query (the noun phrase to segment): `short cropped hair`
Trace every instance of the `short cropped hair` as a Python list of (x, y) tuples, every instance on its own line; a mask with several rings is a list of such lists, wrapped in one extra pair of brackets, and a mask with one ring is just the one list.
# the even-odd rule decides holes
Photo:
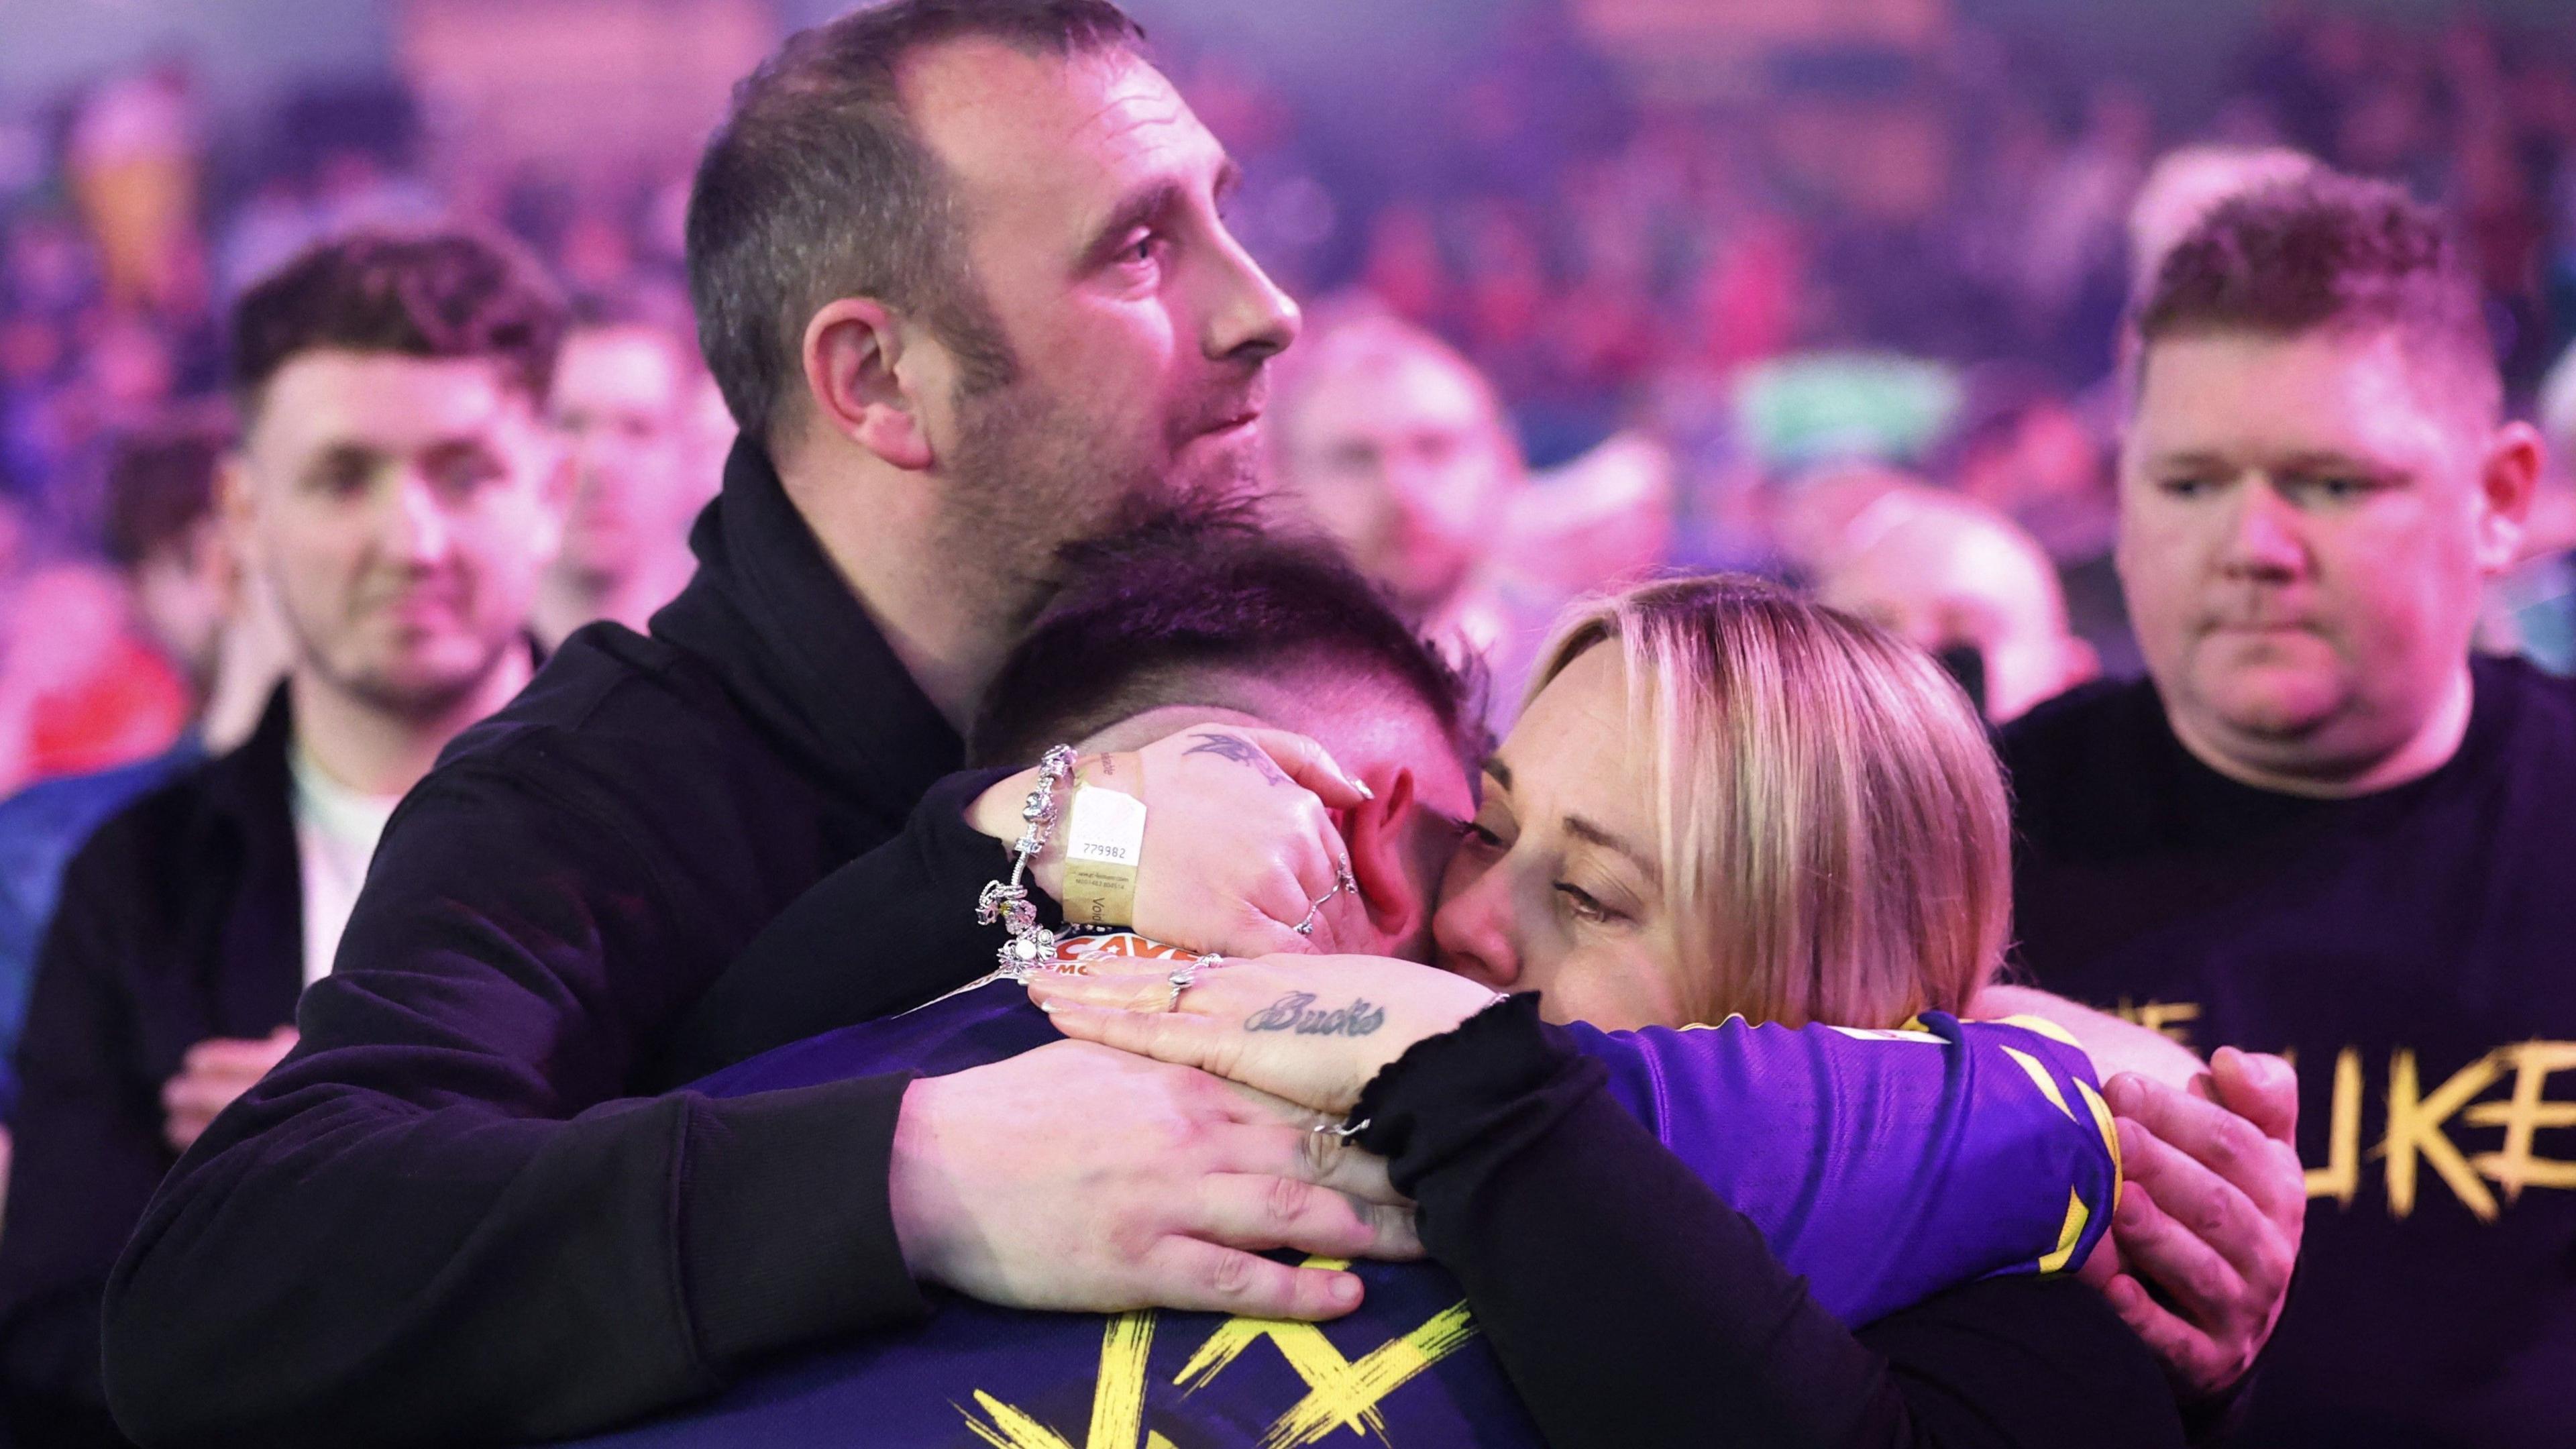
[(804, 329), (813, 314), (835, 297), (868, 296), (919, 314), (961, 356), (969, 392), (1007, 382), (1015, 363), (968, 267), (946, 178), (906, 113), (898, 82), (905, 60), (933, 45), (971, 37), (989, 38), (1030, 53), (1071, 56), (1142, 45), (1143, 30), (1108, 0), (891, 0), (797, 33), (736, 88), (728, 117), (708, 144), (696, 172), (686, 220), (687, 267), (704, 356), (732, 416), (747, 437), (774, 442), (774, 425), (793, 412)]
[(130, 571), (161, 552), (184, 543), (191, 533), (213, 515), (218, 468), (235, 435), (228, 412), (215, 404), (189, 405), (113, 441), (105, 468), (104, 551), (112, 565)]
[(1958, 1013), (2000, 966), (2010, 918), (2009, 816), (2002, 772), (1977, 709), (1929, 656), (1878, 627), (1757, 578), (1721, 575), (1653, 582), (1581, 607), (1564, 623), (1534, 677), (1531, 698), (1592, 647), (1617, 646), (1626, 666), (1630, 726), (1646, 752), (1661, 868), (1680, 925), (1682, 959), (1700, 965), (1687, 1001), (1701, 1022), (1739, 1013), (1756, 1021), (1895, 1027), (1926, 1007)]
[(2416, 362), (2442, 370), (2481, 417), (2501, 416), (2502, 387), (2492, 334), (2484, 318), (2481, 287), (2444, 218), (2391, 184), (2320, 170), (2302, 179), (2264, 187), (2224, 200), (2170, 251), (2151, 282), (2134, 301), (2131, 326), (2133, 360), (2157, 340), (2182, 335), (2240, 331), (2287, 338), (2324, 330), (2392, 333)]
[(520, 247), (497, 238), (461, 231), (402, 233), (363, 231), (319, 243), (249, 289), (232, 309), (230, 345), (232, 388), (245, 421), (255, 417), (265, 387), (292, 359), (313, 351), (340, 350), (431, 359), (484, 358), (501, 364), (507, 382), (541, 405), (547, 397), (569, 313), (551, 278)]
[(1215, 508), (1203, 504), (1164, 516), (1110, 539), (1070, 545), (1059, 554), (1067, 581), (1015, 647), (992, 682), (970, 734), (970, 758), (981, 765), (1030, 764), (1051, 744), (1083, 738), (1151, 708), (1210, 703), (1200, 686), (1211, 671), (1256, 672), (1276, 676), (1319, 667), (1392, 682), (1423, 703), (1471, 774), (1490, 750), (1476, 677), (1453, 667), (1405, 623), (1381, 591), (1324, 540), (1263, 532), (1245, 504)]

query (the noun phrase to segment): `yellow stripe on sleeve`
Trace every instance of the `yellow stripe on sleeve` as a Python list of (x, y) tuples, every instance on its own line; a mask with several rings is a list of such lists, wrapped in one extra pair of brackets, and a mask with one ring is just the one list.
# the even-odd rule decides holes
[(2001, 1049), (2024, 1070), (2050, 1102), (2071, 1120), (2077, 1120), (2053, 1076), (2043, 1064), (2028, 1054), (2009, 1046), (2005, 1046)]
[(2043, 1274), (2060, 1272), (2068, 1265), (2091, 1214), (2078, 1193), (2071, 1189), (2068, 1213), (2062, 1225), (2057, 1249), (2038, 1259), (2038, 1271)]

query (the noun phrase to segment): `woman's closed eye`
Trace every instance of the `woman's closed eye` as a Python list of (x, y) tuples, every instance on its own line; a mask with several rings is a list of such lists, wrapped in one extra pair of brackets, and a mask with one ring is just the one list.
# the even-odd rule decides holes
[(1624, 913), (1607, 906), (1589, 892), (1567, 881), (1556, 881), (1553, 887), (1568, 913), (1578, 920), (1593, 924), (1613, 924), (1627, 921), (1629, 917)]

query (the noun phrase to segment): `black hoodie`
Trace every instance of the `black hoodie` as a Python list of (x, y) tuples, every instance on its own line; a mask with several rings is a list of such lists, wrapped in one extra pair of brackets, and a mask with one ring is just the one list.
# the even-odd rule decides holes
[(772, 1043), (689, 1040), (680, 1024), (722, 970), (787, 903), (833, 874), (869, 899), (901, 904), (878, 941), (850, 940), (842, 969), (809, 971), (797, 1020), (859, 1020), (914, 1004), (975, 974), (995, 942), (963, 888), (1006, 857), (962, 822), (960, 789), (923, 795), (962, 762), (959, 736), (907, 675), (753, 446), (736, 445), (721, 494), (693, 532), (700, 573), (643, 636), (602, 624), (577, 632), (511, 706), (459, 738), (391, 819), (331, 973), (302, 997), (297, 1052), (217, 1121), (163, 1182), (108, 1287), (105, 1338), (108, 1398), (122, 1426), (142, 1442), (433, 1443), (543, 1437), (596, 1428), (708, 1391), (745, 1357), (818, 1336), (908, 1320), (927, 1307), (904, 1267), (888, 1211), (887, 1168), (903, 1075), (720, 1101), (668, 1089), (709, 1066)]

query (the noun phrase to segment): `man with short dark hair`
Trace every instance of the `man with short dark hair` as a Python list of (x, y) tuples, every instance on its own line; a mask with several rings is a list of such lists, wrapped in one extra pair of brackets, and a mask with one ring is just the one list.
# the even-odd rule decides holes
[[(515, 694), (532, 672), (523, 620), (560, 525), (560, 467), (539, 417), (563, 317), (549, 284), (517, 255), (467, 235), (357, 236), (313, 250), (244, 295), (233, 313), (234, 381), (244, 432), (221, 468), (222, 505), (292, 637), (290, 676), (246, 744), (150, 793), (103, 825), (71, 862), (40, 962), (19, 1062), (23, 1091), (0, 1261), (0, 1375), (15, 1424), (42, 1442), (114, 1442), (99, 1378), (99, 1299), (116, 1255), (158, 1181), (216, 1114), (293, 1047), (297, 995), (327, 973), (385, 817), (453, 735)], [(200, 1309), (219, 1319), (238, 1304), (211, 1298)]]
[[(1108, 533), (1142, 507), (1241, 491), (1252, 479), (1267, 360), (1295, 336), (1296, 314), (1218, 218), (1234, 169), (1105, 0), (897, 0), (798, 35), (749, 80), (703, 158), (689, 216), (690, 270), (704, 353), (744, 434), (694, 535), (699, 573), (642, 637), (608, 626), (578, 632), (515, 705), (457, 742), (387, 830), (334, 974), (305, 995), (298, 1052), (226, 1113), (163, 1186), (110, 1285), (105, 1354), (119, 1418), (153, 1442), (256, 1435), (271, 1443), (538, 1438), (595, 1428), (707, 1391), (759, 1353), (927, 1313), (926, 1284), (1018, 1303), (1107, 1308), (1159, 1303), (1316, 1318), (1348, 1309), (1335, 1276), (1246, 1251), (1399, 1238), (1400, 1211), (1310, 1191), (1294, 1214), (1264, 1208), (1324, 1174), (1245, 1123), (1209, 1111), (1196, 1074), (1051, 1065), (1042, 1089), (1087, 1130), (1035, 1133), (1004, 1115), (950, 1109), (990, 1078), (888, 1075), (722, 1102), (670, 1091), (685, 1012), (779, 910), (829, 877), (859, 877), (957, 974), (990, 959), (996, 936), (931, 868), (964, 857), (987, 879), (1009, 871), (1002, 848), (921, 796), (962, 762), (961, 729), (1069, 539)], [(1307, 848), (1227, 861), (1279, 886), (1268, 916), (1239, 924), (1254, 950), (1313, 945), (1292, 929), (1332, 887), (1326, 810), (1361, 798), (1311, 742), (1282, 742), (1297, 791), (1247, 781), (1245, 807), (1306, 828)], [(865, 1020), (956, 984), (880, 968), (861, 944), (818, 980), (817, 1010)], [(1187, 1152), (1153, 1153), (1125, 1125), (1162, 1112), (1193, 1124)], [(1116, 1252), (1109, 1223), (1152, 1236), (1161, 1252)]]
[[(2089, 687), (2038, 708), (2003, 735), (2022, 841), (2015, 888), (2022, 959), (2046, 988), (2125, 1009), (2191, 1043), (2294, 1050), (2303, 1081), (2297, 1136), (2307, 1200), (2244, 1191), (2215, 1172), (2191, 1193), (2132, 1192), (2122, 1205), (2123, 1248), (2174, 1240), (2184, 1223), (2306, 1219), (2305, 1267), (2247, 1403), (2246, 1442), (2269, 1445), (2561, 1445), (2576, 1440), (2575, 1176), (2562, 1133), (2575, 1116), (2552, 1077), (2576, 1062), (2576, 896), (2564, 881), (2576, 836), (2576, 688), (2518, 662), (2470, 657), (2482, 583), (2512, 562), (2542, 462), (2538, 438), (2501, 415), (2498, 376), (2473, 277), (2439, 219), (2389, 186), (2328, 175), (2229, 199), (2175, 247), (2133, 310), (2131, 412), (2121, 460), (2119, 565), (2151, 679)], [(2214, 1327), (2214, 1346), (2260, 1342), (2209, 1305), (2281, 1264), (2200, 1252), (2188, 1257), (2166, 1331)], [(2252, 1124), (2202, 1139), (2212, 1169), (2281, 1153)], [(2214, 1062), (2222, 1102), (2264, 1074), (2224, 1048)], [(2167, 1119), (2114, 1091), (2113, 1106), (2162, 1130)], [(2239, 1365), (2206, 1357), (2211, 1379)]]

